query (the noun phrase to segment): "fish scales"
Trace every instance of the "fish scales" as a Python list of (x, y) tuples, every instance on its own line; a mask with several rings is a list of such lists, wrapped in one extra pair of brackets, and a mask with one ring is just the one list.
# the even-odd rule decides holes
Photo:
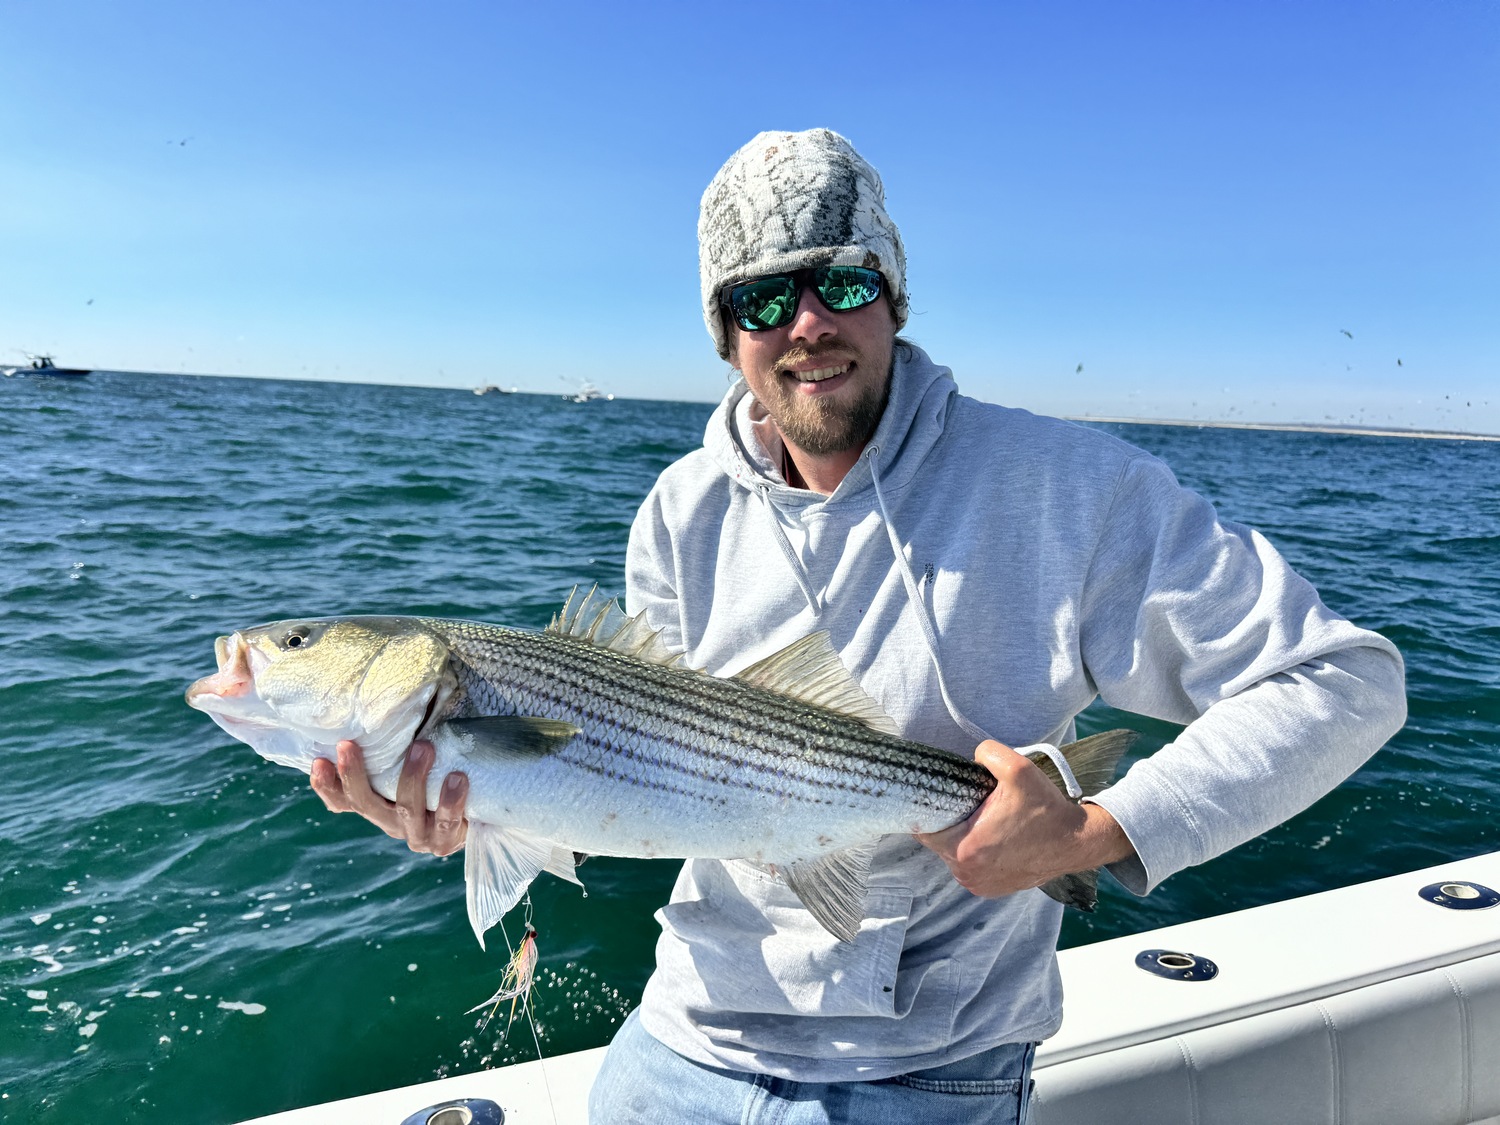
[[(497, 630), (490, 638), (454, 630), (459, 655), (476, 668), (480, 682), (501, 679), (514, 686), (508, 706), (551, 718), (578, 719), (585, 741), (626, 756), (628, 751), (598, 728), (606, 716), (616, 716), (615, 729), (644, 728), (643, 715), (653, 715), (661, 727), (650, 741), (663, 752), (650, 757), (627, 755), (661, 769), (700, 773), (703, 759), (720, 764), (719, 782), (743, 787), (750, 775), (781, 779), (782, 783), (757, 786), (764, 792), (802, 797), (788, 783), (878, 797), (896, 787), (936, 797), (936, 807), (968, 810), (993, 787), (993, 778), (980, 766), (954, 755), (871, 730), (852, 721), (737, 682), (648, 665), (569, 638)], [(691, 766), (672, 759), (673, 750), (695, 761)], [(447, 632), (451, 622), (432, 620), (433, 628)], [(922, 759), (923, 770), (912, 768), (912, 756)], [(804, 799), (827, 803), (809, 792)]]
[[(644, 689), (639, 666), (622, 668), (622, 674), (611, 683), (605, 699), (635, 696), (672, 713), (676, 722), (704, 738), (742, 744), (745, 755), (734, 760), (745, 766), (787, 762), (789, 752), (843, 772), (866, 762), (890, 771), (886, 776), (915, 785), (948, 777), (958, 782), (964, 798), (993, 787), (989, 773), (962, 758), (921, 745), (881, 734), (848, 720), (730, 680), (694, 676), (684, 686), (680, 678), (654, 697)], [(583, 652), (581, 672), (574, 681), (581, 692), (588, 693), (592, 681), (604, 683), (608, 676)], [(778, 748), (764, 755), (765, 763), (757, 760), (757, 744), (770, 742)], [(911, 769), (912, 755), (923, 757), (926, 770)], [(731, 724), (722, 718), (727, 706), (741, 718)], [(753, 718), (761, 721), (753, 727), (747, 721)], [(832, 747), (820, 756), (820, 746)], [(604, 659), (616, 655), (604, 651)]]

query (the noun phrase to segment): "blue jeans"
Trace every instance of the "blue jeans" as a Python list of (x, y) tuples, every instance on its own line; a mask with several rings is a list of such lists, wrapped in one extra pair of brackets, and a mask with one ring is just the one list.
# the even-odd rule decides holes
[(927, 1125), (1024, 1125), (1031, 1088), (1030, 1073), (1034, 1044), (1005, 1045), (953, 1063), (879, 1081), (832, 1083), (805, 1082), (707, 1067), (677, 1055), (642, 1029), (634, 1011), (614, 1038), (596, 1079), (589, 1100), (589, 1125)]

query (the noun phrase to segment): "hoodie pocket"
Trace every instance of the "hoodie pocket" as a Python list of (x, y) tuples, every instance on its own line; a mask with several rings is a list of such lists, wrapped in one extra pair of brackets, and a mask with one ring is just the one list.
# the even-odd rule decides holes
[(853, 942), (842, 942), (822, 928), (786, 885), (759, 867), (740, 861), (693, 861), (691, 874), (698, 896), (667, 905), (658, 916), (668, 937), (680, 942), (714, 1008), (720, 1011), (780, 1015), (901, 1017), (906, 1012), (898, 1004), (897, 976), (913, 898), (911, 890), (893, 886), (871, 886), (859, 932)]

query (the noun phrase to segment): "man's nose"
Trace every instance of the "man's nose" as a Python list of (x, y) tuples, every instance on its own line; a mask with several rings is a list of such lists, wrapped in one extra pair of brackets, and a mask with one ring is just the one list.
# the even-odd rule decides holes
[(809, 344), (829, 339), (837, 335), (838, 328), (836, 319), (815, 293), (810, 283), (804, 283), (799, 290), (797, 311), (790, 326), (790, 334), (793, 341)]

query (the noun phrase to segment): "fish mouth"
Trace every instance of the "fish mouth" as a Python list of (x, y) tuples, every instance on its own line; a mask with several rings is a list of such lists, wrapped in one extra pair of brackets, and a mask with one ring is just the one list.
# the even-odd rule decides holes
[(250, 647), (238, 631), (227, 637), (216, 638), (215, 651), (219, 667), (218, 671), (191, 684), (184, 694), (188, 705), (200, 710), (211, 711), (213, 700), (225, 701), (243, 698), (253, 692), (254, 684)]

